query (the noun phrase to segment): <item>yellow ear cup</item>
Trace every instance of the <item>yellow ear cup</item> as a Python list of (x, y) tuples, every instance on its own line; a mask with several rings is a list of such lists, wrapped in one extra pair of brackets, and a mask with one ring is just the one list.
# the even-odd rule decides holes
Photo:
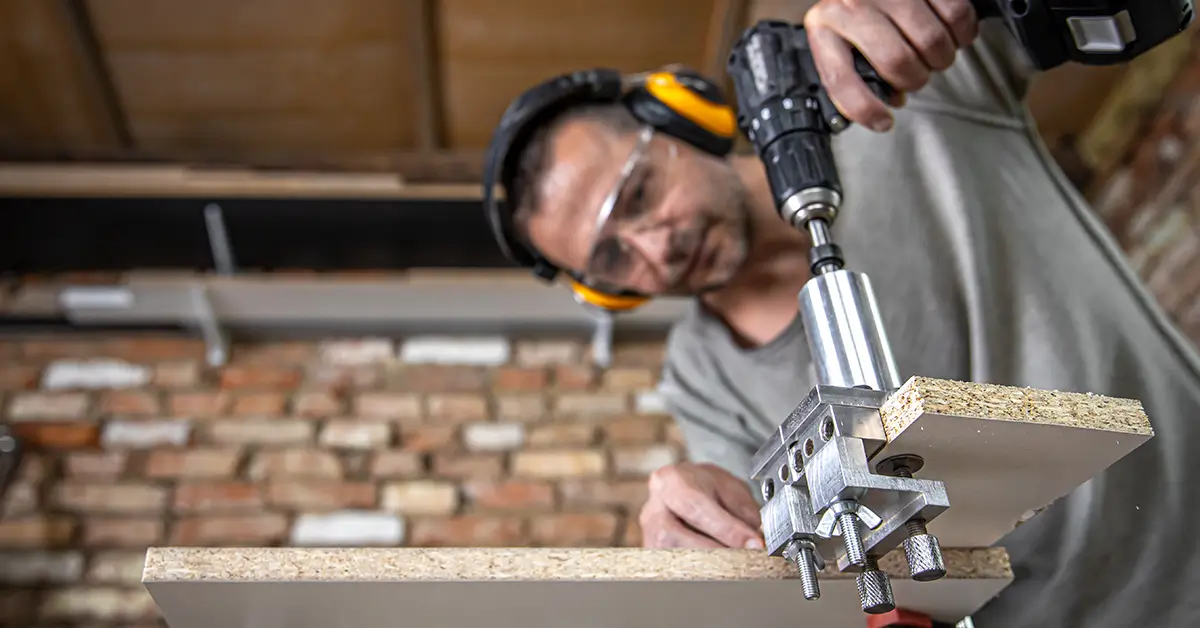
[(681, 84), (675, 75), (669, 72), (657, 72), (649, 75), (646, 80), (645, 87), (653, 96), (679, 114), (708, 131), (720, 137), (727, 138), (733, 137), (736, 131), (736, 117), (731, 107), (707, 100)]
[(571, 287), (579, 299), (588, 304), (611, 311), (624, 311), (634, 309), (649, 301), (648, 297), (633, 295), (614, 295), (595, 290), (575, 280), (571, 280)]

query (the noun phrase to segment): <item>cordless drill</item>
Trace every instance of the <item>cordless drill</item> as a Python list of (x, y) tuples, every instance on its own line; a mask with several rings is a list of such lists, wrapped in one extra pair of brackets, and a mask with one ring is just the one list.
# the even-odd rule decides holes
[[(887, 441), (877, 409), (901, 383), (867, 275), (846, 268), (845, 257), (831, 236), (843, 196), (830, 139), (849, 126), (821, 84), (803, 26), (765, 19), (747, 29), (734, 45), (726, 66), (737, 95), (738, 125), (764, 164), (777, 211), (783, 220), (811, 237), (809, 260), (812, 277), (799, 293), (799, 309), (819, 382), (753, 456), (750, 476), (760, 485), (764, 504), (760, 512), (768, 553), (795, 562), (806, 600), (821, 597), (817, 576), (829, 557), (840, 571), (854, 571), (863, 611), (877, 616), (896, 609), (888, 576), (879, 569), (877, 558), (901, 544), (913, 580), (930, 581), (946, 575), (940, 545), (925, 525), (950, 507), (943, 482), (913, 476), (924, 464), (920, 457), (907, 454), (874, 460)], [(1071, 61), (1087, 65), (1110, 65), (1126, 62), (1152, 49), (1184, 30), (1194, 18), (1189, 0), (971, 0), (980, 20), (1002, 19), (1034, 66), (1045, 71)], [(886, 102), (893, 90), (857, 51), (855, 67), (868, 86)]]

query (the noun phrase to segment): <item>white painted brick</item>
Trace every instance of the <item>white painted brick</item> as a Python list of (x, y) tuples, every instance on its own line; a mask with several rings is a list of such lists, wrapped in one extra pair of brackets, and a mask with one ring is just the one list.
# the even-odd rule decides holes
[(9, 418), (15, 421), (49, 419), (56, 420), (82, 418), (87, 414), (89, 403), (87, 393), (79, 392), (66, 393), (56, 392), (52, 393), (24, 392), (12, 397), (9, 407)]
[(319, 438), (321, 445), (328, 448), (347, 449), (362, 449), (366, 450), (386, 447), (391, 438), (391, 427), (388, 423), (375, 421), (354, 421), (338, 419), (328, 422), (322, 430)]
[(90, 581), (103, 583), (136, 585), (140, 583), (143, 575), (145, 558), (145, 552), (131, 551), (101, 552), (94, 556), (87, 571), (87, 576)]
[(613, 464), (618, 474), (637, 475), (649, 475), (659, 468), (679, 462), (679, 455), (675, 448), (669, 445), (662, 445), (635, 449), (619, 449), (613, 452)]
[(326, 363), (338, 366), (359, 366), (391, 361), (395, 351), (394, 343), (390, 340), (383, 338), (363, 338), (328, 341), (321, 344), (319, 351), (321, 360)]
[(109, 420), (103, 430), (101, 439), (103, 447), (118, 449), (140, 449), (167, 446), (182, 446), (188, 443), (191, 427), (190, 421), (173, 419), (158, 420)]
[(670, 413), (663, 396), (658, 390), (651, 390), (638, 392), (635, 397), (635, 412), (642, 414), (659, 414)]
[(522, 341), (517, 344), (516, 355), (516, 362), (523, 366), (542, 366), (558, 364), (568, 364), (577, 362), (582, 354), (582, 345), (578, 342), (566, 340), (539, 340), (535, 341)]
[(109, 389), (132, 388), (144, 386), (150, 382), (152, 373), (148, 367), (128, 363), (120, 360), (106, 359), (94, 360), (62, 360), (51, 363), (44, 371), (41, 385), (43, 389), (51, 390), (72, 389)]
[(0, 584), (11, 585), (32, 585), (42, 583), (70, 583), (79, 580), (84, 572), (84, 556), (78, 553), (55, 553), (36, 551), (13, 551), (0, 554)]
[(512, 347), (506, 338), (493, 336), (461, 337), (437, 336), (422, 336), (407, 340), (401, 345), (400, 360), (409, 363), (456, 364), (489, 366), (503, 364), (509, 361)]
[(517, 423), (477, 423), (464, 426), (463, 438), (467, 448), (473, 451), (500, 451), (517, 449), (524, 443), (525, 437), (524, 425)]
[(297, 546), (399, 546), (404, 537), (404, 521), (396, 514), (370, 511), (346, 510), (331, 513), (313, 514), (303, 514), (298, 517), (292, 529), (291, 544)]

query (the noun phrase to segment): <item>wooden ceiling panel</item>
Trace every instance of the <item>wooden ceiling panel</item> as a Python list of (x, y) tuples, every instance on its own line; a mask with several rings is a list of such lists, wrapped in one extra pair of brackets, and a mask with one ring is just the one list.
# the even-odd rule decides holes
[(198, 154), (228, 161), (253, 161), (258, 151), (317, 150), (335, 154), (405, 149), (413, 143), (413, 65), (406, 45), (403, 3), (386, 0), (254, 0), (163, 1), (93, 0), (89, 5), (137, 148)]
[(448, 146), (475, 149), (486, 146), (494, 126), (511, 100), (525, 89), (556, 74), (594, 66), (606, 66), (628, 72), (639, 72), (675, 62), (703, 68), (712, 4), (711, 0), (682, 3), (665, 0), (611, 0), (600, 3), (584, 0), (442, 0), (438, 3), (437, 44), (441, 66), (442, 99)]
[(94, 67), (96, 59), (90, 48), (86, 32), (82, 31), (68, 3), (55, 0), (6, 0), (0, 3), (0, 150), (7, 154), (21, 154), (107, 151), (121, 147), (122, 134), (119, 123)]

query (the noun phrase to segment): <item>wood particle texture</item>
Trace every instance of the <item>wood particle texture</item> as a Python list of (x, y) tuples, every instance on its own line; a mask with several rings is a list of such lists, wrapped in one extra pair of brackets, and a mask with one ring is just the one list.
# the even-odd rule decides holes
[(913, 376), (880, 408), (888, 440), (893, 440), (924, 413), (1003, 421), (1014, 421), (1100, 430), (1150, 436), (1153, 431), (1140, 401), (1086, 393), (1051, 391), (1030, 388), (981, 383), (972, 383)]
[[(420, 626), (424, 628), (530, 628), (655, 626), (659, 628), (754, 626), (758, 628), (791, 628), (800, 625), (828, 628), (861, 628), (865, 623), (852, 574), (828, 574), (822, 581), (822, 598), (809, 603), (803, 599), (795, 572), (785, 561), (756, 551), (729, 549), (715, 550), (451, 548), (223, 549), (185, 548), (151, 548), (142, 580), (171, 628), (210, 628), (214, 626), (253, 625), (259, 628), (375, 628), (388, 625)], [(880, 564), (891, 576), (897, 603), (951, 624), (978, 609), (1011, 582), (1012, 574), (1004, 549), (947, 550), (948, 576), (935, 582), (919, 583), (908, 579), (901, 555), (890, 556)]]
[(918, 455), (924, 462), (916, 477), (944, 481), (951, 508), (928, 524), (930, 532), (938, 536), (943, 547), (990, 547), (1021, 523), (1107, 469), (1153, 436), (1149, 421), (1139, 401), (1095, 395), (915, 377), (907, 381), (880, 409), (889, 443), (872, 459), (879, 462), (897, 454)]
[[(692, 581), (701, 580), (776, 580), (797, 578), (795, 570), (788, 562), (759, 551), (732, 549), (546, 548), (208, 548), (167, 547), (148, 550), (143, 575), (143, 583), (202, 581), (249, 582), (307, 581), (338, 582), (384, 581), (389, 582), (482, 580), (487, 581), (648, 580)], [(949, 549), (944, 553), (949, 579), (1004, 579), (1012, 576), (1007, 554), (1003, 548)], [(897, 578), (908, 577), (903, 554), (898, 550), (881, 559), (880, 568)], [(823, 578), (853, 579), (854, 575), (834, 572), (829, 566)]]

